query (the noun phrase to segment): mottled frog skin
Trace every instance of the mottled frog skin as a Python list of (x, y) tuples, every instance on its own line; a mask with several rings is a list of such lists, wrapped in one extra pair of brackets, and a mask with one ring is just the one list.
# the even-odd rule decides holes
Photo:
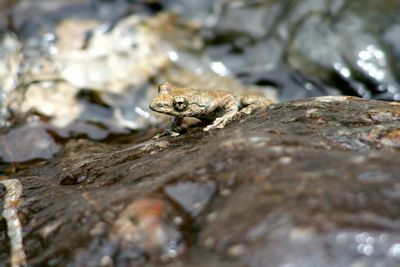
[(171, 125), (171, 129), (179, 125), (184, 117), (193, 117), (211, 123), (202, 130), (207, 131), (216, 128), (222, 128), (239, 113), (249, 114), (255, 109), (267, 107), (272, 101), (260, 95), (238, 96), (224, 90), (205, 90), (188, 88), (176, 87), (167, 82), (159, 85), (158, 90), (158, 94), (151, 102), (150, 107), (153, 111), (174, 116)]

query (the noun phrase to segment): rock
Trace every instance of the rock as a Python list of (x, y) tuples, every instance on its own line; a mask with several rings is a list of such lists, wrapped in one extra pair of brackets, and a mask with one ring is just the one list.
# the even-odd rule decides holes
[[(325, 91), (330, 87), (336, 88), (341, 94), (361, 96), (367, 98), (394, 100), (400, 100), (399, 66), (394, 59), (399, 57), (398, 22), (395, 15), (400, 6), (398, 2), (387, 1), (378, 6), (374, 0), (361, 1), (357, 0), (347, 4), (341, 0), (328, 1), (324, 0), (284, 1), (280, 0), (251, 2), (238, 0), (229, 2), (217, 1), (212, 12), (213, 23), (204, 30), (207, 42), (207, 50), (212, 63), (219, 62), (224, 66), (224, 73), (235, 74), (246, 81), (250, 77), (255, 84), (273, 84), (285, 93), (280, 95), (280, 99), (294, 99), (300, 94), (304, 97), (323, 95), (324, 90), (320, 90), (321, 82)], [(295, 78), (290, 78), (294, 70), (298, 71), (301, 85), (303, 79), (307, 80), (306, 86), (291, 86), (292, 81), (299, 81)], [(280, 75), (290, 77), (278, 83), (274, 74), (284, 71)], [(290, 91), (289, 98), (286, 91)]]
[[(400, 192), (398, 167), (400, 163), (398, 137), (400, 104), (341, 96), (329, 96), (274, 104), (263, 111), (236, 119), (223, 129), (204, 133), (199, 126), (177, 137), (164, 137), (156, 140), (150, 139), (128, 144), (106, 144), (85, 140), (70, 140), (57, 157), (45, 165), (39, 165), (14, 173), (8, 178), (19, 179), (22, 185), (21, 203), (19, 207), (23, 232), (24, 251), (31, 266), (55, 265), (70, 266), (111, 266), (242, 266), (291, 265), (307, 267), (315, 263), (319, 266), (398, 266), (400, 262), (398, 250)], [(9, 251), (0, 247), (0, 265), (6, 265), (9, 260)], [(0, 240), (7, 240), (5, 223), (0, 220)], [(3, 207), (5, 191), (0, 186), (0, 211)], [(69, 174), (72, 178), (70, 184), (62, 182)], [(205, 209), (197, 209), (196, 202), (206, 205)], [(85, 179), (79, 180), (80, 175), (85, 175)]]
[(184, 211), (188, 213), (193, 217), (197, 216), (204, 210), (206, 206), (209, 202), (214, 194), (216, 190), (216, 186), (215, 182), (211, 181), (204, 183), (197, 183), (188, 181), (166, 186), (165, 191), (168, 197), (182, 207)]
[[(181, 85), (203, 88), (225, 88), (234, 92), (257, 89), (276, 100), (276, 91), (260, 86), (247, 86), (234, 77), (220, 77), (215, 70), (223, 68), (223, 64), (216, 62), (210, 65), (203, 55), (204, 44), (198, 32), (199, 26), (194, 25), (171, 13), (163, 12), (153, 16), (147, 16), (140, 14), (125, 16), (107, 23), (103, 21), (100, 10), (90, 11), (80, 0), (76, 3), (55, 4), (51, 8), (54, 12), (53, 16), (60, 17), (57, 21), (42, 8), (47, 0), (43, 0), (38, 8), (33, 10), (41, 15), (21, 32), (18, 39), (11, 33), (1, 31), (0, 40), (0, 63), (0, 77), (3, 81), (4, 91), (0, 93), (0, 125), (12, 125), (13, 116), (22, 116), (32, 111), (46, 118), (49, 127), (64, 128), (61, 134), (64, 138), (85, 135), (92, 139), (104, 139), (113, 134), (125, 133), (129, 130), (143, 129), (162, 121), (150, 112), (148, 102), (156, 93), (156, 86), (159, 81), (169, 80)], [(75, 15), (71, 10), (78, 9), (83, 4), (80, 14), (84, 17)], [(24, 7), (16, 5), (15, 14), (19, 14)], [(61, 12), (65, 8), (69, 12)]]
[[(5, 126), (0, 137), (1, 172), (13, 173), (8, 177), (0, 176), (22, 185), (12, 218), (22, 223), (22, 239), (15, 243), (9, 236), (6, 196), (11, 194), (9, 187), (0, 187), (0, 229), (0, 265), (10, 265), (12, 247), (27, 256), (28, 266), (209, 266), (213, 267), (274, 266), (399, 266), (400, 210), (399, 155), (400, 145), (400, 104), (395, 102), (371, 101), (339, 95), (344, 94), (391, 100), (399, 100), (399, 24), (397, 18), (400, 2), (390, 1), (355, 0), (348, 2), (342, 0), (196, 1), (103, 1), (81, 0), (55, 2), (54, 0), (1, 2), (0, 19), (0, 125)], [(159, 130), (148, 127), (158, 122), (147, 106), (156, 84), (165, 80), (184, 86), (208, 89), (222, 88), (241, 94), (250, 90), (260, 91), (276, 100), (279, 88), (279, 100), (301, 99), (273, 105), (252, 115), (238, 117), (223, 129), (206, 133), (196, 126), (177, 137), (150, 138)], [(94, 141), (118, 133), (126, 133), (130, 130), (143, 129), (131, 135), (112, 139), (102, 143)], [(159, 11), (164, 9), (178, 11), (181, 16)], [(34, 112), (34, 116), (14, 116), (21, 110), (25, 115)], [(328, 94), (332, 96), (303, 99)]]
[(161, 201), (156, 199), (142, 199), (136, 201), (129, 205), (121, 212), (113, 225), (113, 229), (111, 235), (112, 240), (120, 244), (120, 250), (125, 250), (128, 248), (135, 248), (140, 251), (141, 254), (145, 254), (153, 256), (153, 258), (155, 253), (162, 260), (170, 260), (175, 258), (181, 254), (185, 247), (185, 245), (181, 238), (181, 235), (178, 231), (164, 223), (165, 204)]
[(0, 156), (2, 161), (10, 163), (15, 162), (24, 162), (32, 160), (45, 159), (49, 159), (53, 157), (55, 153), (59, 151), (60, 147), (55, 141), (53, 137), (48, 133), (45, 125), (36, 119), (20, 127), (13, 129), (6, 134), (0, 137)]
[(19, 108), (20, 102), (20, 93), (16, 94), (14, 91), (15, 87), (18, 83), (18, 71), (22, 58), (21, 54), (19, 53), (20, 45), (15, 35), (0, 30), (0, 79), (1, 83), (0, 88), (0, 127), (9, 126), (12, 124), (9, 121), (12, 112)]

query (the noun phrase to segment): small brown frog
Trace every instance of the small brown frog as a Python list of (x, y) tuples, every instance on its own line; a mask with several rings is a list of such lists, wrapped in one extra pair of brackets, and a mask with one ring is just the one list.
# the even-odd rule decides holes
[[(193, 117), (211, 123), (202, 130), (207, 131), (216, 128), (222, 128), (239, 113), (249, 114), (255, 109), (266, 107), (272, 103), (272, 101), (260, 95), (236, 96), (228, 91), (220, 90), (203, 90), (197, 89), (176, 87), (167, 82), (158, 86), (158, 94), (151, 102), (150, 107), (153, 111), (174, 116), (170, 128), (172, 131), (182, 123), (182, 118), (187, 117)], [(173, 136), (178, 134), (169, 131)]]

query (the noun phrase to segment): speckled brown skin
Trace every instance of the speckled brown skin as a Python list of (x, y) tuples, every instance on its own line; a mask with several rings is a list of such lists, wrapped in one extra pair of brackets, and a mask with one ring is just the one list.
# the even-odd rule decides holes
[(158, 86), (158, 95), (154, 97), (150, 105), (150, 109), (157, 112), (174, 116), (172, 123), (172, 127), (179, 125), (184, 117), (193, 117), (208, 122), (213, 122), (202, 130), (207, 131), (216, 128), (222, 128), (238, 113), (250, 114), (255, 109), (265, 107), (271, 104), (271, 100), (265, 98), (257, 95), (242, 96), (236, 96), (227, 91), (221, 90), (201, 90), (197, 89), (176, 87), (167, 82)]

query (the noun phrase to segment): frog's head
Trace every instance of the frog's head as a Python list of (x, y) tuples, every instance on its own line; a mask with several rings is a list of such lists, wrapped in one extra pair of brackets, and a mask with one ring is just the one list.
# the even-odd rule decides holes
[(167, 82), (158, 85), (158, 96), (154, 97), (150, 105), (150, 109), (156, 112), (162, 113), (179, 117), (189, 117), (195, 115), (198, 108), (199, 108), (196, 99), (196, 95), (193, 89), (176, 87)]

